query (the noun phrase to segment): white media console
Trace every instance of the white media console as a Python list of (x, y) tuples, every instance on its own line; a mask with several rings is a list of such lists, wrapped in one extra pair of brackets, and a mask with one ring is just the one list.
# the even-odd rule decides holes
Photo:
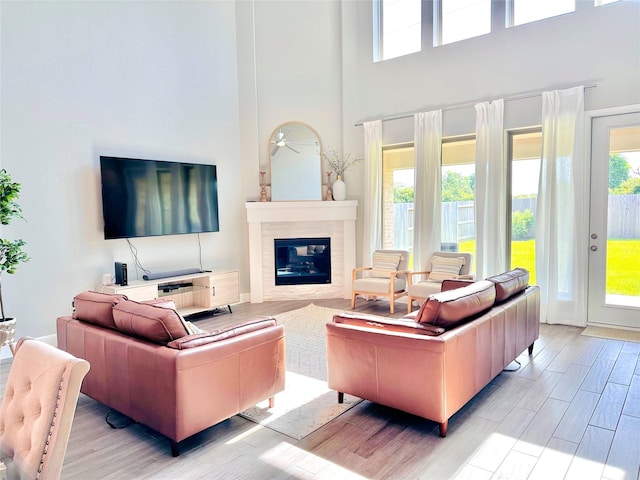
[(190, 274), (144, 281), (134, 281), (125, 286), (117, 285), (99, 285), (96, 291), (112, 294), (125, 294), (130, 300), (141, 301), (151, 300), (159, 298), (170, 298), (174, 300), (178, 311), (182, 316), (186, 316), (211, 310), (221, 307), (228, 307), (231, 312), (230, 305), (239, 302), (239, 275), (237, 270), (225, 270)]

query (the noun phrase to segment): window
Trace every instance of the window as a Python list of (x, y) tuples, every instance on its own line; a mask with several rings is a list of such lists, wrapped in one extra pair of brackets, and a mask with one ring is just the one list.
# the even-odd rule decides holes
[(486, 34), (491, 32), (491, 0), (443, 0), (434, 2), (434, 17), (436, 24), (434, 30), (435, 36), (434, 41), (434, 45), (443, 45)]
[(509, 146), (511, 177), (511, 241), (510, 245), (511, 255), (511, 268), (521, 267), (527, 269), (530, 273), (530, 283), (535, 284), (535, 238), (536, 210), (541, 163), (542, 141), (542, 135), (539, 129), (509, 133)]
[[(414, 148), (410, 145), (383, 148), (382, 211), (382, 225), (383, 248), (407, 250), (411, 253), (413, 249), (414, 193)], [(413, 255), (410, 254), (409, 263), (409, 268), (412, 268), (412, 261)]]
[(575, 4), (576, 0), (508, 0), (508, 11), (509, 19), (506, 26), (516, 26), (568, 13), (575, 11)]
[(442, 147), (442, 183), (441, 200), (442, 204), (441, 219), (441, 250), (467, 252), (474, 254), (474, 262), (471, 267), (471, 271), (475, 271), (475, 246), (476, 242), (475, 221), (475, 138), (467, 137), (453, 140), (444, 140)]
[(595, 0), (594, 5), (596, 7), (608, 4), (613, 3), (620, 1), (621, 0)]
[(374, 61), (381, 61), (416, 52), (421, 51), (421, 0), (374, 0), (374, 7)]

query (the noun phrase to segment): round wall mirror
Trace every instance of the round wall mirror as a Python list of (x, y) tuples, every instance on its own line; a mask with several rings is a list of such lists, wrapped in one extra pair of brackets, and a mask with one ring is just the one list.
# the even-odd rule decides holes
[(322, 200), (322, 180), (321, 147), (319, 137), (312, 128), (302, 122), (290, 122), (281, 125), (275, 129), (270, 138), (269, 148), (270, 154), (271, 201), (279, 201)]

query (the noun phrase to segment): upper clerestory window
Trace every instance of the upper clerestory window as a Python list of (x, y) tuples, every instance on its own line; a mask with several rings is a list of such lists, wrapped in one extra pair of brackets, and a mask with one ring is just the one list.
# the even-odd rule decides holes
[(487, 34), (491, 32), (491, 0), (441, 0), (439, 1), (434, 1), (434, 46), (443, 45)]
[(374, 61), (381, 61), (421, 51), (421, 0), (374, 0)]
[(511, 27), (533, 22), (569, 13), (574, 12), (576, 7), (576, 0), (507, 0), (507, 27)]

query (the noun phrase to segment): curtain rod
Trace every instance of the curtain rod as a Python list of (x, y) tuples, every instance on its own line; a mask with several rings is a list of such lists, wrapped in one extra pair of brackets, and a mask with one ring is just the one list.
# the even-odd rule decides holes
[[(395, 120), (410, 117), (417, 113), (425, 111), (437, 110), (439, 108), (430, 108), (427, 110), (424, 109), (405, 113), (393, 115), (381, 118), (380, 120), (385, 121)], [(529, 92), (518, 94), (503, 98), (504, 101), (508, 101), (531, 98), (543, 95), (541, 91), (537, 91), (535, 92)], [(486, 100), (477, 100), (479, 101), (468, 102), (440, 107), (441, 110), (452, 110), (471, 107)], [(360, 120), (353, 125), (360, 126), (369, 121), (378, 120), (376, 119), (372, 119), (368, 120)], [(597, 84), (584, 85), (584, 89), (597, 87)], [(569, 89), (573, 87), (565, 87)]]

